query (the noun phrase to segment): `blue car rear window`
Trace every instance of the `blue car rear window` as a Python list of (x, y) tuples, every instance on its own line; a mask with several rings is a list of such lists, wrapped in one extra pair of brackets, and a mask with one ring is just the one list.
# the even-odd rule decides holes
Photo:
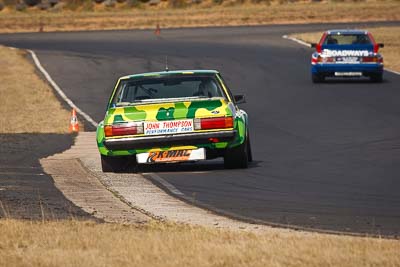
[(323, 44), (326, 45), (371, 45), (372, 43), (368, 35), (366, 34), (328, 34), (325, 39)]

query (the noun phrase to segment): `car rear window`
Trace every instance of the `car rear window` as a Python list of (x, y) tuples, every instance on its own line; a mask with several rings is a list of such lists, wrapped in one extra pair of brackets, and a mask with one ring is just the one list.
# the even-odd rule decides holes
[(367, 34), (328, 34), (325, 39), (323, 44), (326, 45), (350, 45), (354, 44), (361, 45), (367, 45), (371, 44), (371, 40)]
[(159, 101), (174, 99), (189, 98), (195, 99), (202, 98), (212, 98), (219, 97), (217, 98), (225, 97), (223, 92), (220, 87), (219, 83), (212, 76), (190, 77), (164, 77), (121, 80), (115, 93), (112, 102), (113, 105), (118, 106), (122, 106), (135, 103)]

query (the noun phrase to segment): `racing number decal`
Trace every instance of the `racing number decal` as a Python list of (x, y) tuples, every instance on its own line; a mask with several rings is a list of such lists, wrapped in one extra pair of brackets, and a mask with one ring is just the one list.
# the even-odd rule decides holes
[(160, 151), (150, 152), (148, 157), (147, 159), (147, 163), (163, 162), (174, 161), (184, 161), (189, 160), (192, 150), (172, 150), (170, 151)]

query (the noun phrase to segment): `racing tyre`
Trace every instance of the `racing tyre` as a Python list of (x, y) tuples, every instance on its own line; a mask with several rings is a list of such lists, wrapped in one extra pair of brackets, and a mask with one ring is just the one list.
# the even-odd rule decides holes
[(383, 74), (381, 73), (379, 74), (374, 74), (370, 76), (370, 78), (372, 82), (381, 83), (383, 80)]
[(250, 139), (248, 136), (247, 145), (247, 150), (248, 158), (248, 162), (252, 162), (253, 160), (252, 152), (251, 148), (251, 144)]
[(101, 159), (102, 171), (105, 172), (114, 172), (118, 173), (125, 172), (135, 172), (137, 167), (136, 157), (134, 156), (114, 157), (112, 157), (101, 155)]
[(249, 152), (250, 151), (251, 154), (251, 149), (249, 151), (249, 138), (244, 143), (236, 147), (228, 149), (225, 154), (224, 159), (224, 167), (230, 169), (244, 168), (248, 168), (249, 158)]
[(313, 72), (312, 77), (312, 82), (315, 83), (319, 83), (323, 82), (325, 78), (324, 77), (323, 75), (319, 74), (314, 74)]

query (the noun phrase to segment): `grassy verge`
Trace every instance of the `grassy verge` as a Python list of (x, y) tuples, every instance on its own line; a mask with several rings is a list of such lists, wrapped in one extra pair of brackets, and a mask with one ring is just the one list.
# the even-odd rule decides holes
[(16, 49), (0, 46), (0, 78), (1, 82), (0, 91), (0, 97), (1, 101), (0, 110), (0, 133), (67, 133), (70, 119), (70, 112), (64, 109), (54, 95), (53, 91), (48, 84), (38, 77), (35, 68), (27, 59), (27, 53)]
[[(400, 27), (376, 27), (365, 29), (370, 31), (373, 35), (376, 42), (383, 43), (385, 44), (385, 47), (380, 49), (380, 53), (383, 55), (385, 67), (389, 68), (396, 71), (400, 72)], [(317, 43), (322, 36), (322, 32), (312, 32), (310, 33), (301, 33), (292, 35), (292, 36), (307, 42), (310, 43)]]
[(4, 11), (0, 14), (0, 32), (22, 32), (53, 31), (98, 30), (123, 29), (154, 29), (158, 23), (162, 28), (175, 27), (252, 25), (287, 23), (313, 23), (371, 21), (377, 21), (400, 20), (400, 6), (397, 0), (367, 0), (359, 2), (337, 1), (319, 2), (305, 1), (290, 3), (278, 4), (282, 1), (270, 1), (259, 4), (244, 3), (231, 5), (215, 5), (209, 6), (205, 4), (183, 8), (148, 8), (122, 9), (72, 12), (66, 10), (56, 13), (34, 10), (29, 10), (24, 12)]
[(187, 226), (155, 223), (139, 226), (127, 226), (115, 224), (100, 224), (85, 222), (47, 222), (43, 223), (8, 220), (2, 220), (0, 224), (0, 266), (400, 266), (400, 241), (375, 239), (275, 231), (271, 233), (256, 234)]

